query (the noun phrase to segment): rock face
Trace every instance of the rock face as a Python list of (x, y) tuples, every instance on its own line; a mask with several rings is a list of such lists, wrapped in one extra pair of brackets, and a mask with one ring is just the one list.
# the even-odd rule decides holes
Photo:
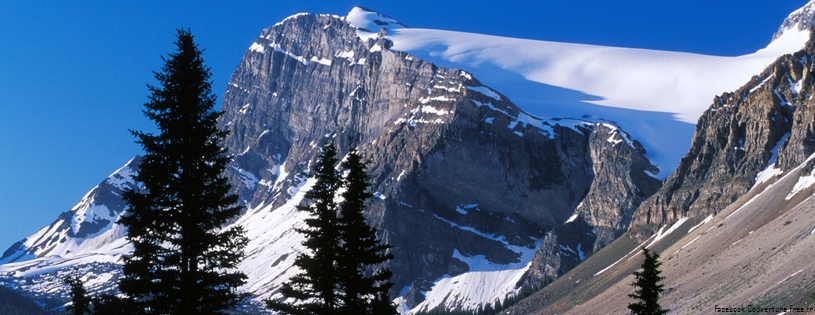
[[(302, 181), (320, 146), (326, 141), (338, 142), (343, 156), (350, 140), (373, 162), (369, 165), (377, 198), (369, 202), (368, 219), (375, 224), (389, 244), (393, 245), (394, 296), (401, 289), (416, 293), (428, 291), (428, 282), (468, 272), (472, 267), (455, 256), (480, 257), (497, 266), (520, 262), (523, 256), (512, 248), (534, 248), (540, 244), (558, 244), (542, 248), (525, 283), (543, 276), (556, 277), (580, 261), (579, 254), (564, 259), (567, 251), (590, 253), (610, 242), (626, 229), (638, 204), (658, 188), (661, 182), (645, 173), (654, 170), (640, 145), (614, 125), (570, 119), (544, 121), (524, 113), (505, 96), (485, 86), (465, 71), (440, 68), (402, 52), (388, 50), (390, 43), (382, 38), (386, 30), (364, 39), (355, 27), (336, 17), (321, 15), (300, 15), (265, 30), (247, 52), (230, 81), (224, 99), (222, 127), (231, 132), (226, 144), (236, 155), (233, 183), (249, 207), (285, 204), (288, 189)], [(407, 303), (410, 308), (423, 301), (421, 294), (413, 294)], [(573, 224), (555, 229), (574, 213), (578, 219)], [(564, 235), (567, 229), (578, 231), (581, 236)]]
[(716, 97), (709, 110), (700, 117), (689, 152), (681, 161), (677, 170), (668, 177), (661, 190), (644, 202), (634, 216), (630, 232), (635, 239), (642, 241), (656, 231), (658, 227), (672, 224), (682, 217), (698, 220), (717, 213), (746, 193), (757, 184), (757, 177), (760, 171), (776, 169), (778, 174), (788, 171), (804, 162), (815, 150), (813, 135), (815, 112), (811, 98), (813, 91), (812, 65), (815, 48), (811, 40), (801, 52), (781, 57), (764, 71), (738, 90)]
[(597, 124), (588, 139), (592, 171), (594, 178), (585, 196), (565, 224), (556, 227), (548, 232), (529, 269), (521, 283), (523, 285), (535, 285), (548, 279), (554, 279), (570, 270), (584, 259), (587, 254), (596, 252), (613, 241), (627, 230), (633, 215), (640, 203), (659, 189), (661, 182), (647, 174), (656, 171), (643, 156), (645, 150), (635, 142), (630, 145), (617, 145), (624, 139), (619, 130), (607, 125)]

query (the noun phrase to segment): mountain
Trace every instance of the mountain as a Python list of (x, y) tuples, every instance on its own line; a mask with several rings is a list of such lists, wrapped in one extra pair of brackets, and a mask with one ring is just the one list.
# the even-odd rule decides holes
[[(815, 41), (811, 39), (801, 51), (782, 56), (740, 88), (718, 96), (699, 119), (690, 149), (677, 168), (665, 181), (661, 189), (642, 203), (635, 213), (627, 233), (546, 288), (510, 309), (506, 314), (586, 314), (598, 309), (610, 314), (627, 314), (633, 272), (643, 260), (639, 246), (651, 247), (662, 255), (665, 291), (662, 297), (663, 305), (677, 313), (714, 313), (717, 307), (742, 307), (747, 314), (766, 307), (773, 313), (795, 313), (789, 307), (806, 307), (815, 300), (815, 282), (811, 281), (815, 266), (810, 249), (815, 241), (815, 221), (812, 214), (815, 168), (814, 108), (815, 80), (812, 76)], [(791, 15), (780, 32), (800, 29), (801, 15), (813, 12), (811, 3)]]
[[(791, 29), (778, 36), (767, 48), (748, 56), (726, 57), (524, 40), (445, 31), (407, 28), (396, 19), (358, 6), (346, 16), (297, 14), (262, 31), (243, 56), (224, 93), (220, 127), (231, 132), (224, 143), (235, 157), (227, 175), (246, 210), (233, 224), (244, 226), (250, 241), (240, 267), (250, 278), (244, 289), (258, 300), (277, 295), (277, 288), (298, 270), (292, 267), (303, 237), (293, 229), (303, 226), (304, 214), (295, 210), (314, 181), (307, 177), (319, 147), (328, 140), (338, 143), (342, 157), (351, 142), (369, 159), (375, 198), (369, 202), (366, 216), (392, 247), (393, 295), (403, 313), (440, 307), (472, 309), (583, 266), (605, 252), (650, 236), (660, 227), (674, 223), (669, 219), (651, 222), (647, 213), (669, 213), (656, 201), (687, 182), (695, 188), (717, 184), (743, 195), (743, 179), (765, 162), (767, 144), (780, 141), (777, 133), (751, 121), (751, 117), (775, 118), (776, 130), (790, 124), (780, 121), (794, 110), (760, 111), (728, 125), (727, 110), (705, 111), (696, 129), (725, 124), (741, 132), (725, 145), (741, 144), (746, 152), (734, 151), (748, 170), (719, 174), (723, 181), (707, 183), (703, 177), (685, 182), (683, 172), (710, 172), (685, 156), (688, 141), (698, 139), (682, 132), (695, 126), (687, 121), (702, 114), (697, 101), (748, 81), (751, 75), (762, 73), (749, 87), (724, 96), (725, 103), (757, 86), (758, 91), (740, 102), (754, 102), (777, 94), (792, 104), (806, 98), (798, 88), (809, 70), (798, 71), (781, 90), (768, 88), (785, 84), (783, 75), (768, 80), (760, 70), (781, 54), (800, 50), (809, 32)], [(0, 282), (58, 306), (66, 300), (59, 281), (67, 273), (81, 273), (93, 293), (114, 290), (121, 256), (131, 250), (115, 220), (125, 209), (119, 197), (123, 188), (139, 189), (131, 176), (138, 171), (138, 156), (112, 175), (49, 226), (13, 245), (0, 259)], [(743, 142), (754, 134), (766, 134), (763, 141)], [(721, 148), (700, 145), (715, 158)], [(675, 221), (690, 222), (685, 214)]]

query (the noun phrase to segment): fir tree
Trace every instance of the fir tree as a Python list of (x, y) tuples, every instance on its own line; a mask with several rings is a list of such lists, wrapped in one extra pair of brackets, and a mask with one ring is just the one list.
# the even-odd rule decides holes
[(136, 304), (137, 311), (150, 314), (223, 314), (225, 310), (235, 305), (243, 296), (236, 292), (237, 287), (245, 283), (246, 276), (235, 269), (243, 256), (243, 249), (247, 242), (242, 229), (238, 227), (225, 228), (226, 224), (238, 216), (242, 208), (237, 205), (237, 196), (229, 193), (230, 185), (222, 174), (230, 161), (230, 157), (221, 145), (227, 132), (217, 129), (216, 121), (223, 113), (214, 111), (215, 95), (211, 93), (210, 71), (203, 63), (202, 55), (189, 31), (178, 30), (176, 43), (177, 51), (164, 60), (162, 71), (154, 74), (160, 86), (150, 86), (151, 95), (144, 111), (145, 116), (154, 121), (161, 132), (157, 135), (132, 131), (145, 151), (136, 180), (143, 183), (143, 189), (126, 191), (123, 196), (129, 207), (120, 222), (128, 228), (127, 239), (133, 244), (134, 253), (126, 258), (119, 284), (120, 291)]
[(645, 259), (640, 270), (634, 272), (635, 280), (632, 284), (636, 289), (634, 293), (627, 295), (635, 300), (627, 306), (636, 315), (659, 315), (666, 314), (669, 310), (662, 308), (659, 304), (659, 296), (663, 290), (663, 285), (659, 283), (664, 279), (659, 268), (661, 264), (658, 253), (654, 253), (643, 247)]
[(305, 194), (305, 198), (311, 201), (311, 205), (300, 205), (297, 210), (309, 212), (312, 216), (304, 221), (308, 227), (296, 231), (305, 235), (307, 239), (302, 243), (308, 250), (298, 255), (293, 264), (302, 270), (281, 287), (281, 293), (285, 299), (293, 299), (301, 302), (292, 304), (270, 299), (266, 301), (268, 307), (273, 310), (287, 314), (331, 315), (336, 314), (339, 305), (338, 284), (337, 256), (339, 249), (339, 230), (337, 226), (337, 206), (334, 199), (340, 185), (340, 176), (335, 168), (337, 164), (337, 155), (335, 145), (330, 142), (323, 146), (317, 163), (313, 166), (311, 176), (317, 179), (312, 188)]
[(69, 287), (71, 300), (71, 305), (67, 306), (66, 309), (72, 315), (79, 315), (90, 314), (90, 308), (89, 310), (91, 299), (87, 296), (87, 292), (81, 279), (73, 276), (68, 276), (63, 279), (63, 283)]
[(343, 169), (348, 171), (342, 183), (346, 189), (342, 194), (343, 200), (340, 205), (341, 215), (338, 220), (340, 228), (341, 247), (338, 255), (339, 277), (339, 282), (343, 295), (343, 306), (341, 310), (343, 314), (375, 314), (380, 315), (397, 314), (395, 306), (389, 301), (388, 292), (393, 284), (388, 281), (392, 274), (387, 268), (379, 268), (372, 271), (372, 276), (365, 273), (393, 258), (387, 251), (391, 246), (383, 244), (381, 240), (376, 236), (376, 229), (367, 224), (363, 213), (366, 208), (365, 202), (373, 196), (368, 190), (370, 186), (370, 176), (366, 173), (368, 161), (364, 160), (355, 147), (351, 147), (347, 158), (342, 164)]
[[(376, 236), (376, 230), (367, 224), (363, 215), (365, 203), (372, 195), (368, 190), (371, 178), (366, 174), (366, 163), (355, 148), (351, 148), (347, 160), (340, 165), (349, 172), (343, 180), (336, 168), (338, 163), (336, 148), (333, 143), (327, 143), (322, 149), (318, 162), (313, 166), (311, 176), (316, 179), (314, 186), (304, 196), (312, 203), (307, 206), (299, 206), (299, 210), (309, 212), (312, 216), (304, 221), (308, 227), (297, 231), (306, 235), (304, 243), (307, 251), (298, 255), (294, 265), (303, 270), (283, 285), (280, 291), (284, 298), (280, 300), (266, 300), (267, 306), (273, 310), (287, 314), (327, 315), (332, 314), (367, 315), (371, 314), (382, 315), (397, 314), (395, 306), (390, 302), (388, 292), (393, 284), (388, 281), (392, 273), (386, 268), (375, 268), (393, 257), (386, 252), (391, 246), (384, 245)], [(334, 201), (341, 186), (346, 189), (340, 196), (344, 199), (339, 205)], [(294, 299), (295, 303), (286, 303), (285, 299)]]

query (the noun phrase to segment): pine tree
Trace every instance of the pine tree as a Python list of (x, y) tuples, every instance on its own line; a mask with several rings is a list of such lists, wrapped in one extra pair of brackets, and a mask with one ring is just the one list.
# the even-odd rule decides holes
[(300, 205), (297, 210), (309, 212), (312, 216), (304, 221), (308, 227), (296, 231), (305, 235), (307, 239), (302, 243), (308, 250), (298, 255), (293, 264), (301, 269), (301, 273), (294, 276), (282, 286), (281, 293), (285, 299), (294, 299), (301, 303), (290, 303), (270, 299), (266, 301), (268, 307), (273, 310), (287, 314), (331, 315), (336, 314), (339, 305), (338, 284), (338, 272), (336, 264), (339, 247), (339, 232), (337, 220), (337, 206), (334, 199), (340, 185), (340, 176), (335, 168), (337, 164), (337, 155), (335, 145), (330, 142), (323, 146), (318, 161), (312, 168), (312, 177), (316, 178), (315, 184), (305, 195), (306, 199), (312, 201), (311, 205)]
[(383, 244), (381, 240), (376, 236), (376, 229), (367, 224), (363, 213), (366, 208), (365, 202), (373, 196), (368, 190), (370, 186), (370, 176), (366, 173), (368, 161), (364, 160), (355, 147), (351, 147), (347, 158), (342, 164), (343, 169), (348, 171), (342, 183), (346, 189), (342, 194), (343, 200), (340, 205), (341, 215), (338, 220), (340, 228), (341, 247), (338, 255), (339, 277), (340, 286), (343, 290), (343, 301), (342, 314), (374, 314), (378, 315), (397, 314), (395, 306), (389, 301), (388, 290), (394, 285), (388, 281), (392, 274), (387, 268), (379, 268), (373, 271), (369, 277), (365, 273), (393, 258), (387, 251), (391, 246)]
[(659, 283), (664, 279), (659, 268), (662, 264), (659, 260), (659, 255), (650, 251), (643, 247), (645, 259), (640, 270), (634, 272), (635, 280), (632, 284), (636, 289), (634, 293), (627, 295), (635, 300), (627, 306), (636, 315), (659, 315), (666, 314), (669, 310), (662, 308), (659, 304), (659, 296), (663, 290), (663, 285)]
[(131, 130), (145, 151), (136, 180), (143, 184), (143, 189), (126, 191), (123, 196), (129, 207), (120, 222), (128, 228), (127, 239), (133, 244), (134, 253), (125, 259), (122, 278), (119, 283), (120, 291), (137, 305), (137, 311), (150, 314), (223, 314), (225, 310), (235, 305), (244, 296), (236, 292), (237, 287), (245, 283), (246, 276), (235, 269), (242, 258), (247, 241), (240, 227), (225, 228), (226, 224), (238, 216), (242, 208), (237, 205), (237, 196), (229, 193), (230, 185), (222, 174), (230, 161), (226, 149), (221, 146), (227, 132), (217, 129), (216, 121), (223, 113), (214, 111), (215, 95), (211, 93), (210, 71), (203, 63), (202, 55), (189, 31), (178, 30), (176, 43), (177, 51), (164, 60), (162, 72), (153, 73), (161, 85), (149, 87), (151, 95), (144, 111), (145, 116), (154, 121), (160, 133), (156, 135)]
[(91, 301), (87, 294), (83, 281), (77, 277), (71, 276), (66, 276), (63, 280), (64, 284), (68, 285), (70, 292), (71, 300), (72, 304), (66, 307), (66, 310), (70, 312), (73, 315), (79, 315), (90, 314), (90, 303)]

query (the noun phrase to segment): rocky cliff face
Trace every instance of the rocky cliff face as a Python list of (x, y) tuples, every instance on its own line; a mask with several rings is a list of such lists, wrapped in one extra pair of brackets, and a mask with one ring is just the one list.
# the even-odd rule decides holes
[(759, 184), (759, 173), (763, 171), (769, 176), (774, 173), (780, 174), (802, 164), (815, 150), (813, 139), (813, 126), (815, 111), (811, 97), (813, 92), (812, 59), (815, 49), (811, 40), (801, 52), (781, 57), (764, 71), (738, 90), (716, 97), (709, 110), (700, 117), (690, 150), (680, 163), (678, 169), (667, 178), (661, 190), (644, 202), (634, 216), (630, 234), (641, 241), (652, 234), (661, 226), (672, 224), (684, 216), (698, 220), (717, 213)]
[(300, 183), (323, 142), (336, 141), (344, 151), (350, 138), (373, 162), (370, 166), (377, 198), (369, 202), (368, 217), (392, 246), (395, 259), (391, 262), (396, 290), (416, 293), (408, 299), (410, 308), (423, 301), (422, 293), (431, 289), (430, 283), (445, 276), (458, 276), (475, 267), (456, 257), (480, 257), (497, 266), (518, 263), (523, 259), (520, 248), (535, 249), (553, 228), (565, 222), (574, 213), (581, 236), (553, 242), (560, 246), (544, 249), (534, 262), (539, 266), (564, 265), (542, 273), (555, 277), (580, 260), (578, 254), (561, 264), (564, 248), (589, 253), (605, 245), (625, 230), (638, 203), (659, 188), (659, 181), (645, 173), (654, 170), (645, 157), (641, 146), (613, 124), (567, 119), (543, 120), (526, 114), (505, 96), (485, 86), (465, 71), (441, 68), (404, 53), (390, 50), (382, 29), (378, 35), (360, 36), (356, 27), (334, 16), (300, 15), (265, 30), (247, 52), (230, 81), (224, 99), (222, 126), (231, 132), (227, 145), (236, 155), (233, 183), (249, 207), (285, 204), (288, 189)]

